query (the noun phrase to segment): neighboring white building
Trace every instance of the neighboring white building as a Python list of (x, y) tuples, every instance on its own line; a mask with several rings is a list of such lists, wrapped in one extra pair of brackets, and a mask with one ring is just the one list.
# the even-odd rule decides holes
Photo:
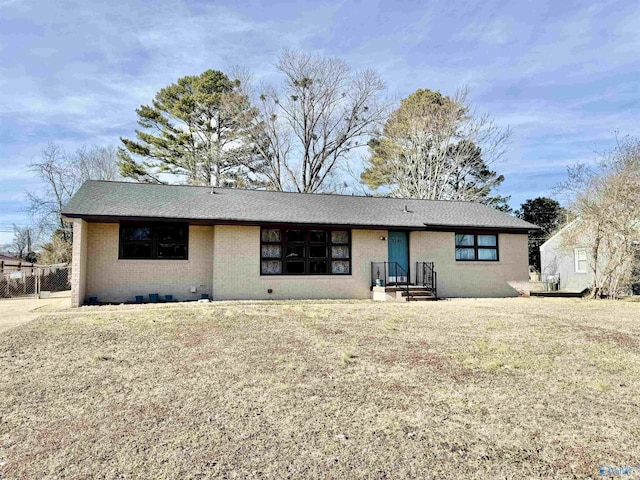
[(591, 259), (591, 255), (586, 245), (578, 245), (572, 248), (564, 245), (564, 233), (578, 220), (574, 220), (565, 226), (540, 246), (542, 280), (551, 276), (557, 276), (559, 279), (559, 288), (564, 291), (571, 292), (582, 292), (592, 286), (593, 280), (593, 275), (589, 267)]
[[(559, 278), (559, 289), (568, 292), (580, 293), (592, 288), (594, 281), (592, 269), (593, 259), (591, 249), (586, 240), (582, 244), (578, 242), (571, 245), (565, 240), (567, 233), (581, 219), (576, 219), (566, 225), (544, 243), (540, 248), (542, 281), (555, 276)], [(640, 283), (636, 283), (631, 286), (631, 291), (635, 294), (640, 294)], [(599, 261), (598, 271), (605, 267), (603, 263)], [(602, 254), (599, 259), (603, 259)]]

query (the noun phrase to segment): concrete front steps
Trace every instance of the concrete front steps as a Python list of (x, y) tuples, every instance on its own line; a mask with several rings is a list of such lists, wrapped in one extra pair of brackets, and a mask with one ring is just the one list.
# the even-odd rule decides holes
[(402, 296), (407, 298), (407, 301), (433, 301), (437, 300), (437, 298), (432, 291), (428, 290), (422, 291), (411, 291), (409, 296), (407, 297), (407, 292), (402, 292)]
[(433, 290), (419, 285), (409, 285), (409, 291), (407, 292), (407, 286), (391, 287), (373, 287), (374, 292), (384, 293), (384, 299), (382, 295), (373, 295), (373, 300), (392, 301), (419, 302), (424, 302), (438, 299), (434, 294)]

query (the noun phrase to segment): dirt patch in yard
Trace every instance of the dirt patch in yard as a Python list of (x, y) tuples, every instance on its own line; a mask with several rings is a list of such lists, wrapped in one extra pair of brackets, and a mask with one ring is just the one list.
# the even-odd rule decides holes
[(541, 478), (598, 478), (600, 465), (636, 465), (640, 454), (640, 422), (637, 412), (640, 401), (640, 304), (629, 302), (594, 302), (572, 299), (507, 299), (388, 304), (365, 302), (232, 302), (175, 305), (162, 309), (145, 306), (92, 307), (46, 316), (5, 333), (0, 341), (0, 478)]
[(611, 343), (623, 348), (637, 348), (639, 344), (638, 338), (629, 334), (600, 327), (586, 326), (580, 327), (585, 333), (586, 338), (591, 341), (603, 343)]

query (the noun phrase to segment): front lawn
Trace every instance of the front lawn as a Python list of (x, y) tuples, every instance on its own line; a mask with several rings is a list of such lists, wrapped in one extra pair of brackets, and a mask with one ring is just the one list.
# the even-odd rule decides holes
[(0, 478), (313, 478), (463, 478), (598, 477), (599, 466), (640, 466), (640, 303), (535, 298), (388, 304), (365, 302), (265, 302), (92, 307), (46, 316), (32, 323), (3, 333), (0, 339)]

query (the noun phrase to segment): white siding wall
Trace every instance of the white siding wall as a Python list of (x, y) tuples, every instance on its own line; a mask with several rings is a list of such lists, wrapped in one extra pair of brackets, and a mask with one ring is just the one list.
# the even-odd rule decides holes
[[(592, 284), (593, 274), (589, 271), (586, 273), (577, 273), (575, 270), (575, 248), (564, 246), (562, 230), (551, 238), (540, 247), (541, 261), (541, 272), (543, 275), (560, 275), (560, 289), (572, 292), (580, 292), (590, 287)], [(587, 262), (589, 263), (592, 259), (587, 251)]]

